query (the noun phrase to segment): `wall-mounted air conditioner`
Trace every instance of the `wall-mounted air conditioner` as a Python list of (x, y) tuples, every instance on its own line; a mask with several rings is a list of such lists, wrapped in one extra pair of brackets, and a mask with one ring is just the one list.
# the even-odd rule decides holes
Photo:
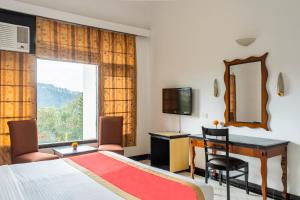
[(30, 28), (28, 27), (11, 24), (0, 22), (0, 50), (5, 50), (23, 52), (29, 52), (30, 48)]

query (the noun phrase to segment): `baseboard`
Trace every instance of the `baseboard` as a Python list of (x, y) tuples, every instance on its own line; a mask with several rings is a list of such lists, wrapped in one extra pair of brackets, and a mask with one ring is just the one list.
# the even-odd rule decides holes
[(136, 161), (147, 160), (150, 158), (150, 154), (141, 154), (143, 155), (139, 155), (128, 157), (131, 159)]
[[(279, 200), (283, 199), (281, 195), (281, 191), (276, 190), (271, 188), (268, 188), (267, 191), (267, 196), (270, 198), (274, 199)], [(261, 195), (261, 186), (257, 184), (251, 183), (249, 181), (248, 187), (250, 192)], [(231, 185), (238, 188), (245, 189), (245, 183), (243, 180), (233, 179), (231, 181)], [(195, 174), (201, 176), (205, 177), (205, 170), (200, 168), (195, 167)], [(288, 194), (288, 199), (291, 200), (299, 200), (300, 198), (300, 196), (295, 195), (291, 194)], [(211, 177), (211, 179), (218, 181), (217, 175), (216, 177)], [(225, 181), (223, 178), (223, 182), (225, 183)]]

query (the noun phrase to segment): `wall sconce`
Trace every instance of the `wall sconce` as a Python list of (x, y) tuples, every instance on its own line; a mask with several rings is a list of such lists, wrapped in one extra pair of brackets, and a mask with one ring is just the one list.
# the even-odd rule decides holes
[(214, 97), (218, 97), (219, 96), (219, 92), (218, 81), (217, 79), (214, 79)]
[(281, 72), (280, 72), (278, 76), (277, 85), (277, 95), (280, 96), (284, 96), (284, 91), (285, 93), (284, 89), (285, 91), (284, 85), (283, 76)]
[(256, 39), (257, 38), (239, 38), (241, 39), (237, 39), (236, 42), (241, 46), (248, 46), (252, 44)]

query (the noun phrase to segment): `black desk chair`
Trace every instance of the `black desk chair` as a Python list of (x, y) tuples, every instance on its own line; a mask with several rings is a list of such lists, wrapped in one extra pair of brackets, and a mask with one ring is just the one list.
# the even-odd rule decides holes
[[(230, 200), (230, 179), (237, 178), (241, 176), (245, 176), (245, 183), (246, 193), (249, 194), (248, 185), (248, 163), (240, 159), (229, 157), (229, 138), (228, 129), (210, 129), (202, 127), (203, 135), (204, 139), (205, 155), (206, 164), (205, 175), (205, 183), (209, 182), (208, 181), (209, 175), (211, 170), (219, 170), (219, 182), (221, 186), (222, 180), (222, 171), (226, 171), (226, 176), (227, 196), (227, 200)], [(236, 171), (240, 172), (240, 173), (231, 177), (229, 173), (231, 171)], [(223, 154), (218, 154), (219, 152), (223, 152)], [(243, 169), (245, 170), (240, 170)]]

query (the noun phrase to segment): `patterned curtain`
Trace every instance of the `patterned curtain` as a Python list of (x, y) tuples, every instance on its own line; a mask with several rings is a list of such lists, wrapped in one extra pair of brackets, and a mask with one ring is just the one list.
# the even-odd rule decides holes
[(236, 121), (236, 80), (235, 75), (231, 74), (230, 77), (230, 106), (229, 121)]
[(0, 51), (0, 120), (0, 165), (10, 163), (10, 141), (9, 132), (7, 124), (8, 121), (15, 120), (30, 119), (35, 118), (36, 114), (35, 105), (36, 105), (35, 90), (35, 61), (35, 57), (29, 54), (4, 51)]
[(100, 30), (86, 26), (77, 25), (69, 23), (54, 20), (38, 17), (37, 16), (36, 27), (36, 53), (37, 57), (47, 59), (52, 59), (56, 60), (74, 62), (92, 64), (99, 64), (99, 58)]
[(117, 33), (100, 29), (84, 26), (43, 18), (37, 17), (36, 46), (36, 55), (41, 58), (99, 65), (99, 97), (100, 115), (105, 116), (123, 116), (124, 120), (123, 131), (124, 129), (123, 138), (124, 146), (132, 146), (136, 145), (136, 63), (135, 40), (135, 36), (122, 33)]
[(106, 32), (101, 32), (100, 49), (101, 50), (100, 69), (100, 103), (101, 115), (106, 116), (123, 116), (124, 121), (123, 128), (123, 146), (136, 146), (136, 51), (135, 36), (121, 33), (117, 33), (105, 31)]

